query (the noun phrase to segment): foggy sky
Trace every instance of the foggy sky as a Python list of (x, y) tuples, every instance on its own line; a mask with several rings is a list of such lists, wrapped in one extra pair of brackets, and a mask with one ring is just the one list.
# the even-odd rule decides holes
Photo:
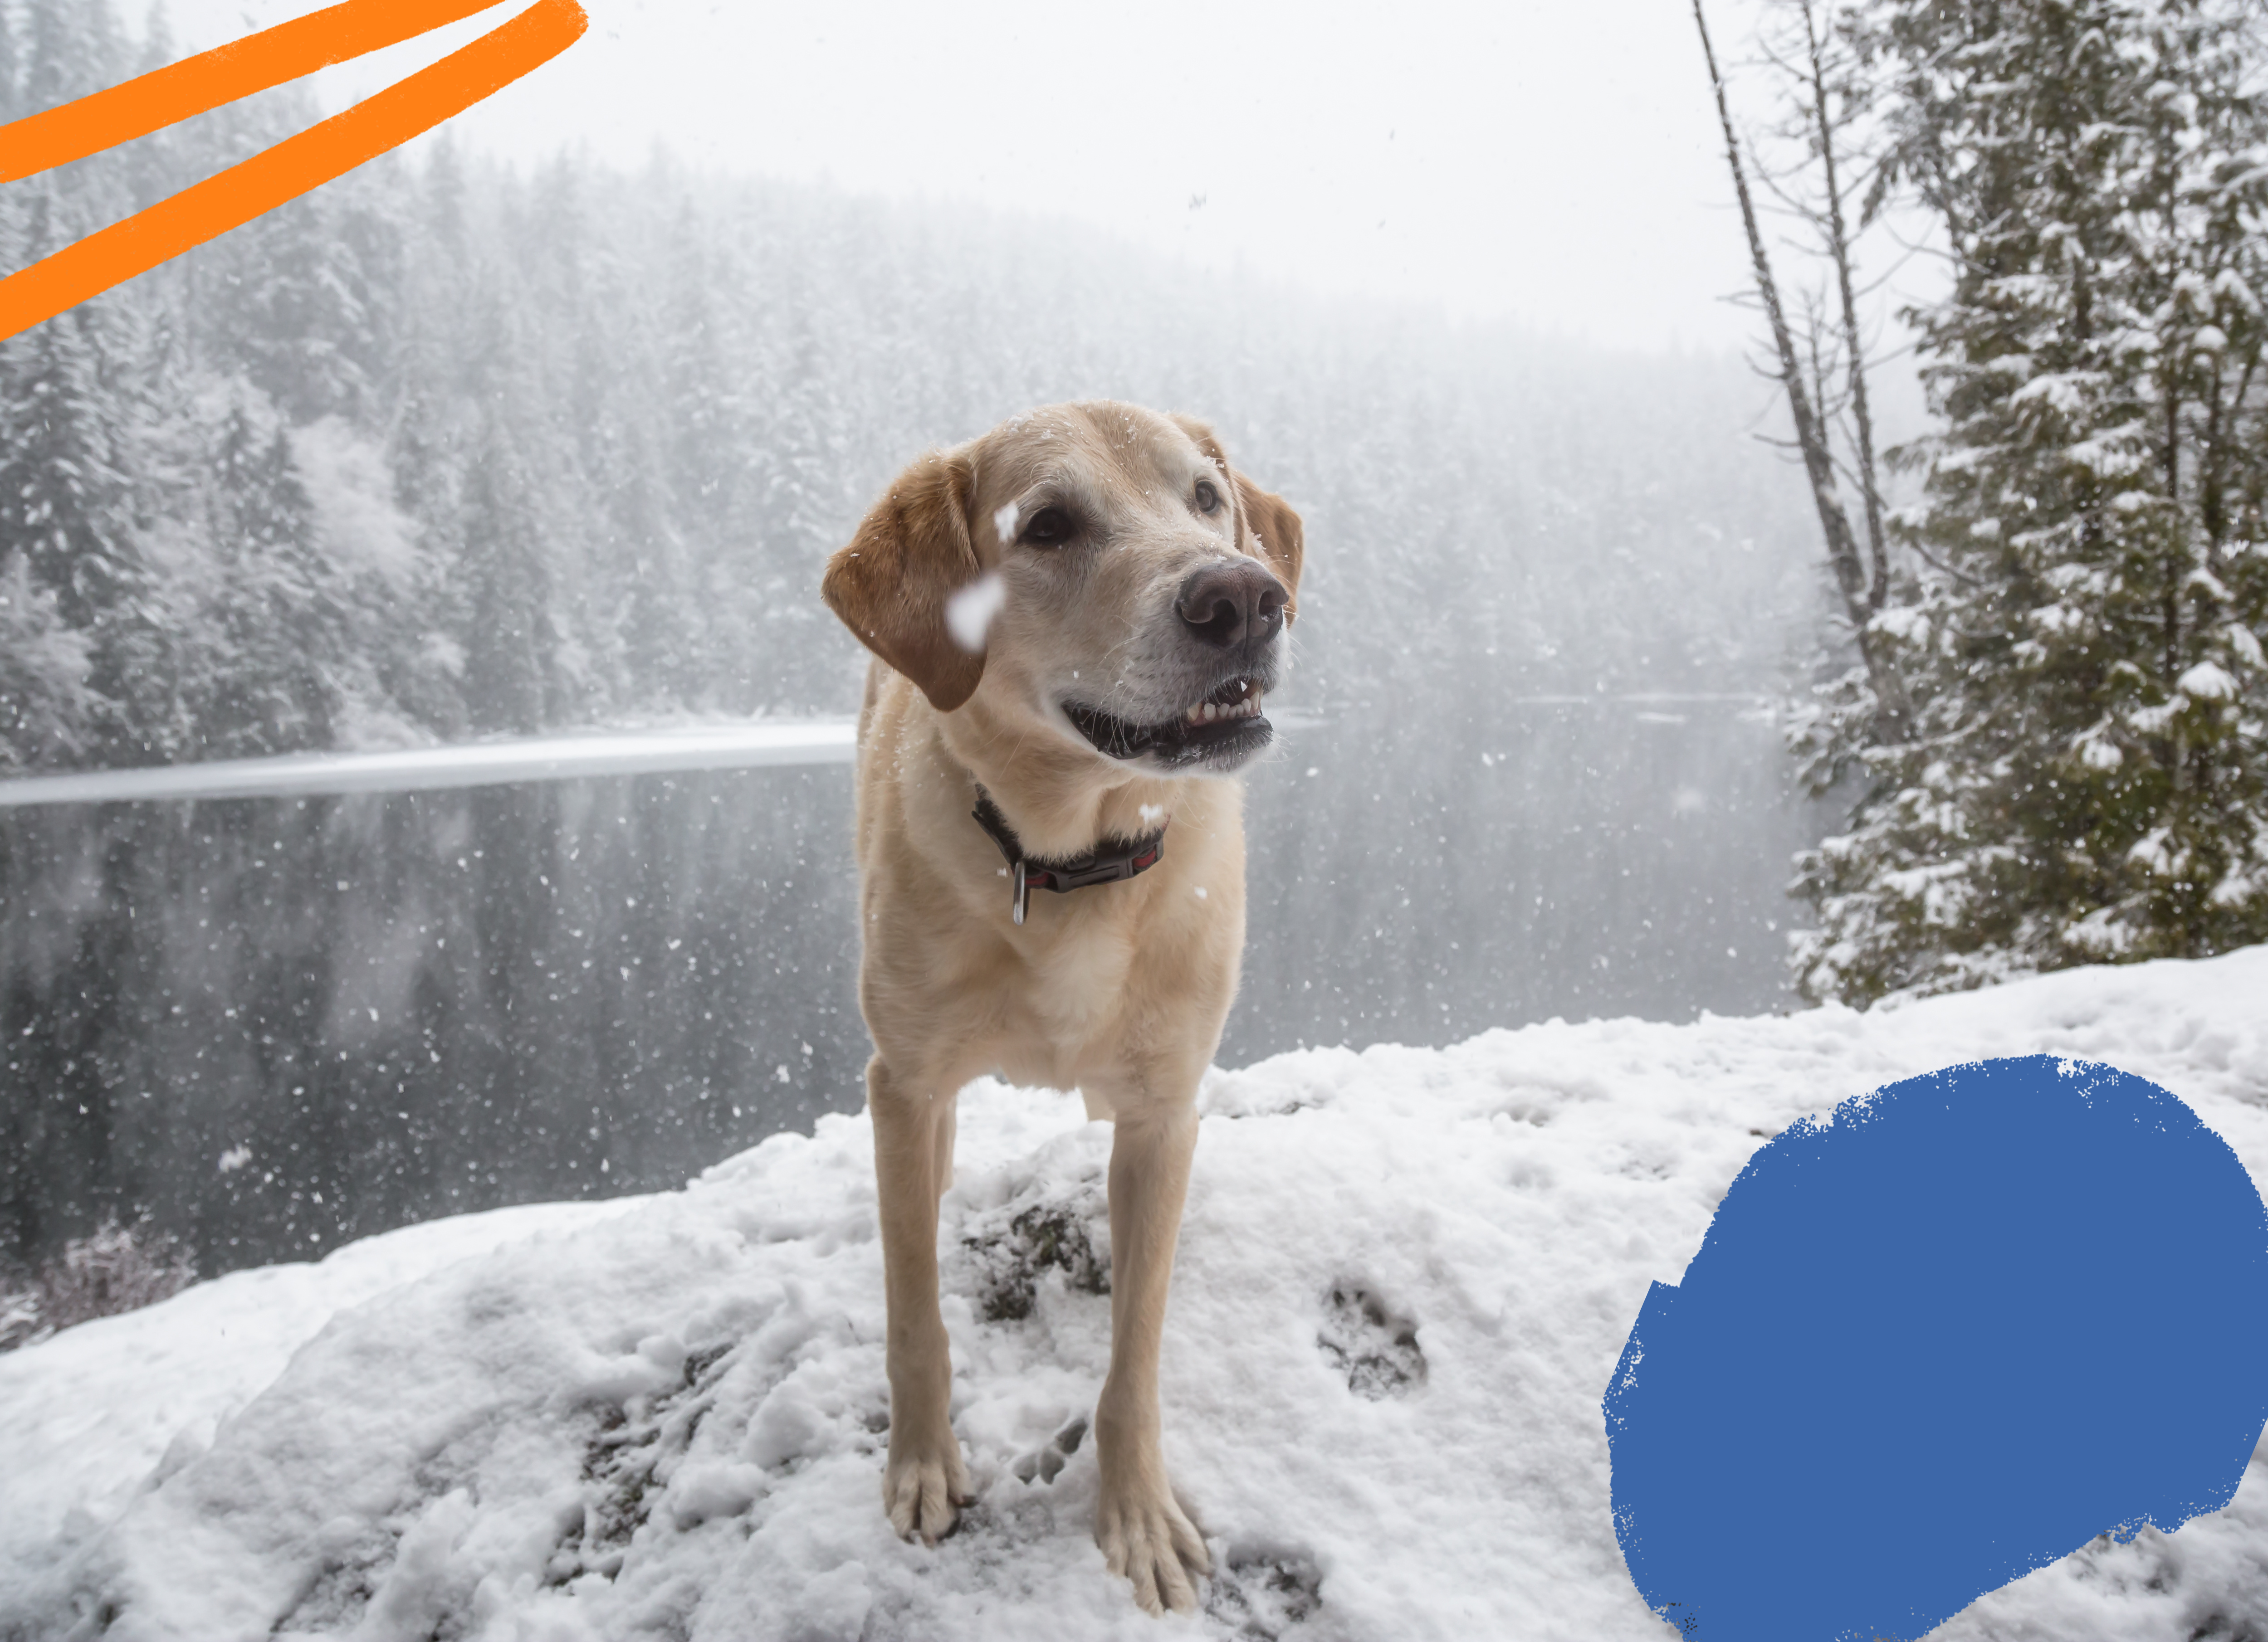
[[(1680, 0), (1587, 0), (1586, 4), (1298, 4), (1150, 0), (1138, 6), (1071, 7), (1034, 0), (944, 5), (895, 0), (825, 9), (722, 4), (719, 0), (584, 0), (593, 28), (568, 54), (452, 122), (461, 142), (527, 161), (578, 143), (617, 166), (643, 164), (657, 140), (695, 165), (1088, 221), (1146, 247), (1330, 292), (1424, 303), (1615, 347), (1731, 348), (1749, 336), (1749, 321), (1718, 298), (1742, 283), (1745, 260), (1689, 8)], [(512, 14), (502, 5), (451, 30), (319, 76), (318, 94), (334, 109), (374, 91)], [(314, 8), (313, 0), (170, 0), (167, 9), (180, 48), (206, 48)], [(1753, 4), (1720, 3), (1712, 18), (1722, 53), (1742, 33)]]

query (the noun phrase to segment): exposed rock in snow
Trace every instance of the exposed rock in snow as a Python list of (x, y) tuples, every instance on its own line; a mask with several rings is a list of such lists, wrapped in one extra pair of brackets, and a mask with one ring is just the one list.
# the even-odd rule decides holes
[[(769, 1141), (668, 1196), (445, 1222), (343, 1250), (321, 1266), (239, 1274), (0, 1360), (10, 1461), (0, 1529), (0, 1636), (153, 1638), (867, 1638), (1664, 1637), (1624, 1572), (1611, 1528), (1601, 1396), (1650, 1280), (1675, 1281), (1748, 1155), (1788, 1122), (1889, 1081), (1966, 1059), (2047, 1051), (2111, 1062), (2178, 1093), (2268, 1182), (2268, 948), (2205, 963), (2078, 971), (1862, 1016), (1836, 1008), (1782, 1018), (1541, 1025), (1441, 1050), (1307, 1051), (1211, 1078), (1163, 1360), (1167, 1458), (1217, 1560), (1195, 1621), (1145, 1617), (1091, 1543), (1095, 1473), (1086, 1425), (1108, 1358), (1107, 1125), (1081, 1124), (1075, 1098), (979, 1083), (964, 1095), (958, 1184), (946, 1199), (941, 1242), (959, 1430), (981, 1502), (935, 1551), (898, 1543), (879, 1504), (887, 1398), (868, 1131), (852, 1117)], [(1972, 1606), (1940, 1638), (2183, 1638), (2268, 1627), (2268, 1450), (2228, 1511), (2120, 1548), (2105, 1540)]]

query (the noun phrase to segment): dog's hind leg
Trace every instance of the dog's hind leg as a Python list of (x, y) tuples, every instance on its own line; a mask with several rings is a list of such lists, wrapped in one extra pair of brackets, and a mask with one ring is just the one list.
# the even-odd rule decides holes
[(1095, 1425), (1101, 1480), (1095, 1536), (1111, 1570), (1132, 1580), (1138, 1602), (1151, 1612), (1196, 1608), (1193, 1576), (1211, 1571), (1203, 1538), (1173, 1497), (1161, 1453), (1158, 1369), (1163, 1322), (1178, 1233), (1198, 1127), (1195, 1108), (1187, 1099), (1160, 1103), (1118, 1101), (1108, 1181), (1112, 1253), (1112, 1362), (1098, 1405)]
[(955, 1093), (905, 1088), (878, 1052), (868, 1065), (868, 1102), (873, 1126), (887, 1308), (887, 1364), (891, 1392), (889, 1444), (884, 1479), (885, 1506), (898, 1533), (932, 1544), (953, 1526), (959, 1506), (970, 1502), (968, 1476), (949, 1417), (951, 1368), (949, 1344), (939, 1306), (936, 1244), (939, 1202), (950, 1169)]

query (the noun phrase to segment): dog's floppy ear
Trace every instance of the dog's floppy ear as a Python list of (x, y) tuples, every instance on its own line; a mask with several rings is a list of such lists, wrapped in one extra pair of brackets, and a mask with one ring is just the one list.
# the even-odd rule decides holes
[(1233, 476), (1245, 528), (1251, 531), (1266, 559), (1290, 594), (1285, 612), (1287, 623), (1296, 618), (1298, 589), (1303, 560), (1304, 540), (1301, 517), (1279, 496), (1263, 490), (1242, 474)]
[(974, 487), (973, 468), (964, 453), (951, 451), (926, 454), (902, 472), (860, 524), (851, 541), (831, 556), (822, 580), (822, 595), (830, 608), (871, 650), (916, 685), (939, 712), (953, 712), (972, 695), (983, 674), (984, 653), (963, 649), (947, 628), (946, 602), (983, 572), (969, 539), (968, 508)]
[(1172, 419), (1231, 482), (1239, 542), (1249, 531), (1265, 560), (1290, 594), (1285, 612), (1287, 623), (1296, 618), (1298, 589), (1303, 558), (1303, 528), (1300, 515), (1278, 495), (1263, 490), (1230, 465), (1216, 435), (1208, 425), (1187, 414), (1174, 414)]

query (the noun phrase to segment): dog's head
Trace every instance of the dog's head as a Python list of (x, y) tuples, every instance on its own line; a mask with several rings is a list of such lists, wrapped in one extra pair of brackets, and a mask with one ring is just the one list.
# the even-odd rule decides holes
[(1160, 772), (1233, 771), (1266, 746), (1272, 732), (1260, 707), (1283, 669), (1304, 547), (1300, 517), (1232, 468), (1211, 429), (1193, 420), (1102, 401), (1048, 407), (1012, 420), (961, 447), (925, 457), (902, 473), (827, 568), (822, 591), (830, 607), (872, 650), (918, 686), (939, 712), (955, 712), (982, 690), (987, 706), (1115, 762)]

